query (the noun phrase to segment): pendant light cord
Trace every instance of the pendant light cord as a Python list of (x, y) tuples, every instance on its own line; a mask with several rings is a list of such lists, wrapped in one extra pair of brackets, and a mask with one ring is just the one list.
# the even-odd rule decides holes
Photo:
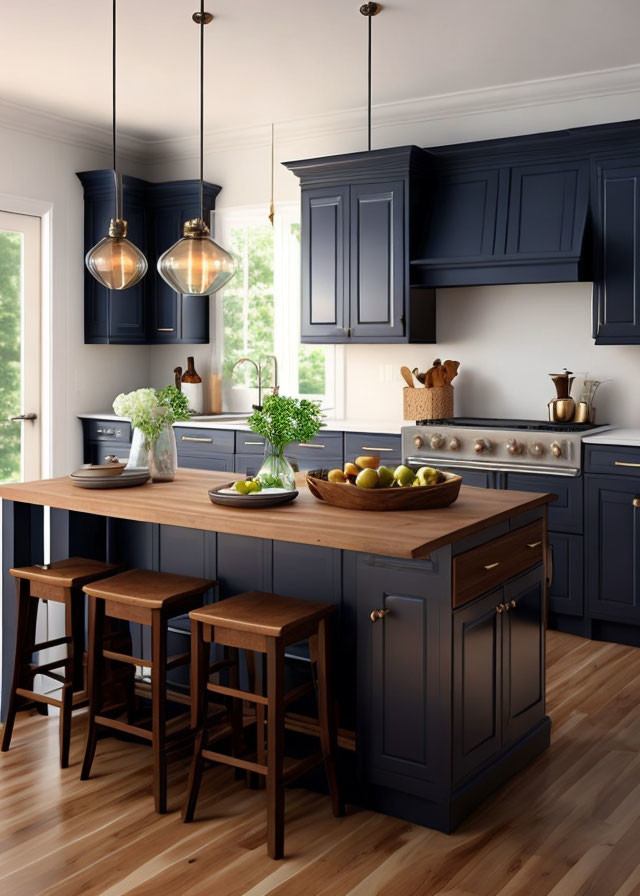
[(204, 0), (201, 0), (200, 21), (200, 218), (204, 221), (204, 164), (203, 160), (204, 154), (204, 37), (205, 19)]
[(367, 79), (368, 91), (368, 151), (371, 151), (372, 108), (372, 20), (373, 16), (370, 11), (368, 15), (368, 75)]
[(112, 7), (112, 143), (113, 165), (115, 188), (115, 216), (116, 220), (121, 219), (121, 213), (122, 201), (120, 180), (117, 173), (116, 160), (116, 33), (117, 15), (116, 10), (117, 0), (113, 0)]

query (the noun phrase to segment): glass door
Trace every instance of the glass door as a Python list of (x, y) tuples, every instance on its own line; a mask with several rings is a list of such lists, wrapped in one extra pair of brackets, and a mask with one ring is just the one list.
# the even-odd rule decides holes
[(41, 473), (41, 435), (40, 412), (41, 372), (41, 281), (40, 218), (0, 211), (0, 481), (6, 482), (38, 479)]

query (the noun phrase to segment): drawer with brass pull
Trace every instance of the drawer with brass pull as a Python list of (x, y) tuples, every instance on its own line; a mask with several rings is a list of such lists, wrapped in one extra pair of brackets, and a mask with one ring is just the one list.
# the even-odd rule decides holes
[(208, 429), (203, 427), (174, 427), (178, 450), (178, 454), (194, 454), (225, 453), (234, 454), (235, 435), (233, 431), (229, 430)]
[(453, 560), (453, 608), (458, 607), (491, 590), (512, 577), (542, 562), (544, 554), (544, 529), (542, 520), (538, 520), (530, 524), (456, 556)]
[(640, 447), (611, 445), (586, 445), (586, 473), (608, 474), (640, 478)]
[(400, 463), (401, 455), (401, 439), (400, 435), (385, 434), (345, 433), (344, 441), (345, 447), (345, 459), (352, 462), (356, 457), (365, 455), (372, 456), (380, 456), (382, 464), (396, 465)]
[(343, 433), (322, 430), (318, 435), (308, 441), (291, 443), (286, 450), (286, 456), (295, 460), (311, 461), (314, 467), (326, 467), (324, 457), (341, 458), (343, 453)]

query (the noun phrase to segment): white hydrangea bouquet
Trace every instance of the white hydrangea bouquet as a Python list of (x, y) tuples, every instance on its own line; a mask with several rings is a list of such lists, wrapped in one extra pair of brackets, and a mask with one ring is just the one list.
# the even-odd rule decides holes
[(128, 467), (149, 466), (154, 481), (166, 481), (174, 478), (177, 461), (177, 451), (172, 426), (174, 422), (189, 419), (187, 398), (173, 386), (158, 391), (152, 388), (143, 388), (127, 393), (120, 393), (113, 402), (113, 410), (117, 415), (130, 419), (134, 429)]

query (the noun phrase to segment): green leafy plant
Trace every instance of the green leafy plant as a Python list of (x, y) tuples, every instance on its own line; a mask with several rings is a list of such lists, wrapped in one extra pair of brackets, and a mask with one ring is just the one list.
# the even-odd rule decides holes
[(188, 421), (190, 418), (189, 406), (187, 397), (174, 385), (169, 385), (157, 392), (158, 401), (160, 406), (167, 406), (171, 408), (174, 422)]
[(248, 420), (248, 425), (252, 431), (262, 436), (277, 449), (282, 449), (292, 442), (306, 442), (318, 434), (322, 424), (322, 413), (317, 403), (304, 399), (299, 399), (278, 395), (267, 395), (264, 400), (263, 408), (254, 412)]

